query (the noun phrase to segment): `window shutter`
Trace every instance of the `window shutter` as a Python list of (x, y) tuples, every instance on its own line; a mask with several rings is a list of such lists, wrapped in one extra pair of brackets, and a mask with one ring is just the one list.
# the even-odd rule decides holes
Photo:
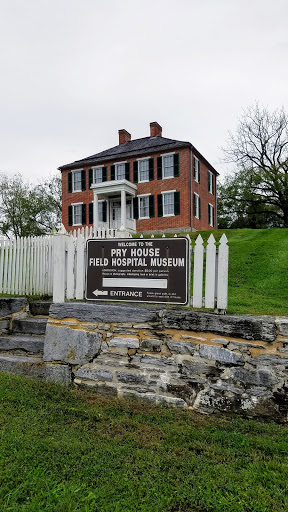
[(200, 185), (200, 174), (201, 176), (200, 169), (200, 161), (198, 158), (198, 182)]
[(107, 201), (104, 201), (103, 204), (103, 222), (107, 222)]
[(115, 165), (111, 165), (111, 180), (115, 180)]
[(199, 196), (198, 200), (199, 208), (199, 219), (201, 219), (201, 200)]
[(194, 192), (193, 194), (193, 214), (195, 218), (196, 215), (196, 196)]
[(81, 172), (81, 185), (82, 191), (86, 190), (86, 172), (87, 171), (83, 170)]
[(174, 213), (175, 215), (179, 215), (180, 213), (180, 191), (178, 191), (174, 193)]
[(214, 196), (214, 182), (215, 178), (213, 174), (211, 174), (212, 186), (212, 193)]
[(162, 179), (162, 157), (160, 156), (161, 157), (157, 157), (157, 179)]
[(162, 194), (158, 194), (157, 197), (157, 203), (158, 213), (158, 217), (162, 217), (163, 215), (163, 198)]
[(125, 179), (128, 181), (130, 181), (130, 164), (128, 161), (125, 165)]
[(133, 179), (134, 183), (138, 183), (138, 161), (134, 161), (133, 164)]
[(82, 225), (86, 225), (86, 204), (82, 204)]
[(174, 177), (178, 177), (179, 175), (179, 154), (177, 153), (178, 154), (174, 154)]
[(153, 181), (154, 179), (154, 158), (150, 158), (149, 161), (149, 181)]
[(102, 179), (103, 183), (105, 181), (107, 181), (107, 167), (103, 167), (102, 170)]
[(72, 205), (71, 205), (69, 206), (68, 207), (68, 225), (71, 226), (73, 225), (73, 220)]
[(137, 196), (133, 198), (133, 213), (134, 219), (138, 219), (139, 217), (139, 211), (138, 198)]
[(89, 224), (93, 224), (93, 203), (89, 203)]
[(93, 170), (91, 167), (89, 170), (89, 189), (90, 189), (93, 182)]
[(154, 199), (154, 195), (150, 195), (149, 198), (149, 217), (151, 218), (155, 216), (155, 210)]
[(68, 175), (68, 193), (72, 193), (72, 172), (69, 172)]
[(194, 154), (193, 157), (193, 179), (196, 179), (196, 162)]
[(212, 187), (211, 181), (212, 175), (211, 177), (211, 173), (208, 169), (208, 189), (209, 193)]

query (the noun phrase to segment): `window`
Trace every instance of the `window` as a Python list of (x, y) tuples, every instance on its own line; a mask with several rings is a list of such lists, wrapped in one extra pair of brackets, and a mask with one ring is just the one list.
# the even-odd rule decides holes
[(193, 157), (193, 176), (194, 180), (200, 183), (200, 163), (198, 158), (194, 156)]
[(76, 170), (68, 173), (68, 191), (69, 193), (74, 192), (80, 192), (84, 190), (86, 190), (86, 171), (84, 170)]
[[(107, 202), (104, 200), (98, 200), (98, 218), (99, 222), (106, 222), (107, 220)], [(94, 222), (94, 210), (93, 212), (94, 204), (94, 200), (93, 202), (89, 204), (89, 224), (93, 224)]]
[(171, 192), (167, 193), (163, 193), (163, 216), (169, 216), (174, 215), (174, 192)]
[(95, 167), (97, 168), (93, 168), (93, 183), (101, 183), (102, 181), (102, 167)]
[(208, 222), (211, 227), (214, 227), (214, 207), (212, 205), (208, 203)]
[(85, 225), (86, 223), (86, 204), (80, 203), (76, 203), (69, 206), (68, 207), (68, 225), (70, 226), (74, 226)]
[(201, 201), (199, 196), (197, 193), (193, 193), (193, 212), (195, 217), (199, 219), (201, 218)]
[(132, 201), (131, 199), (127, 199), (126, 204), (126, 218), (128, 219), (132, 219)]
[(172, 155), (162, 156), (163, 160), (163, 166), (162, 177), (165, 178), (169, 178), (174, 177), (174, 155)]
[(116, 175), (115, 173), (116, 179), (116, 180), (120, 180), (125, 179), (125, 163), (119, 163), (121, 164), (116, 164), (115, 167)]
[(140, 182), (149, 181), (149, 161), (148, 159), (146, 160), (139, 160), (138, 163), (138, 181)]
[(214, 194), (214, 177), (212, 172), (208, 170), (208, 189), (209, 193)]
[(161, 155), (160, 157), (157, 157), (157, 179), (167, 179), (180, 176), (179, 175), (179, 154), (170, 153), (170, 154)]
[(149, 195), (145, 195), (147, 196), (138, 196), (139, 202), (139, 218), (149, 218)]

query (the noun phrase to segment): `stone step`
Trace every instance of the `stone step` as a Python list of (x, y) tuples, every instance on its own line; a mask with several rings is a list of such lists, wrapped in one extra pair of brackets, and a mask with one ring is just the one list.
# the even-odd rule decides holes
[(48, 320), (47, 318), (39, 317), (27, 317), (25, 318), (14, 318), (12, 324), (12, 330), (13, 334), (32, 334), (41, 335), (45, 334), (46, 329), (46, 325)]
[(47, 363), (43, 363), (42, 357), (12, 355), (4, 354), (0, 354), (0, 371), (21, 375), (23, 375), (34, 378), (41, 379), (48, 381), (58, 382), (64, 385), (69, 385), (71, 382), (71, 371), (68, 365), (63, 365)]
[(52, 301), (39, 301), (35, 302), (30, 302), (29, 304), (29, 308), (31, 315), (36, 316), (34, 315), (49, 316), (49, 310), (52, 303)]
[(44, 337), (40, 336), (35, 336), (29, 335), (25, 336), (17, 335), (11, 335), (9, 336), (0, 336), (0, 351), (21, 350), (32, 353), (43, 353), (44, 347)]

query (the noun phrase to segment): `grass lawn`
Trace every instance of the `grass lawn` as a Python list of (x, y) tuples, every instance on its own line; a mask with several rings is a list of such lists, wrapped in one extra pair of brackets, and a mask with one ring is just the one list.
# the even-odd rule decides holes
[[(228, 306), (228, 313), (246, 313), (255, 314), (288, 315), (288, 229), (236, 229), (234, 230), (217, 230), (212, 232), (218, 242), (224, 231), (228, 239), (229, 249)], [(212, 231), (202, 231), (201, 235), (206, 242)], [(199, 233), (190, 233), (191, 238), (195, 240)]]
[(288, 512), (288, 444), (287, 427), (274, 424), (236, 418), (221, 418), (198, 415), (191, 412), (98, 397), (89, 392), (80, 392), (64, 389), (56, 385), (0, 373), (0, 512), (51, 512), (244, 512)]

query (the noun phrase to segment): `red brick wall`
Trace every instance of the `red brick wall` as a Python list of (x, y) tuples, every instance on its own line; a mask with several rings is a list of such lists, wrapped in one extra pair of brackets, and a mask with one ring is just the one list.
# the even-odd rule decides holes
[[(154, 157), (154, 181), (137, 184), (137, 195), (142, 194), (151, 193), (155, 198), (155, 218), (137, 220), (136, 223), (137, 232), (178, 228), (191, 226), (191, 209), (193, 214), (193, 209), (191, 205), (190, 175), (191, 163), (191, 152), (190, 148), (182, 148), (174, 151), (179, 154), (179, 177), (157, 180), (157, 156), (160, 156), (164, 152), (154, 153), (146, 157)], [(208, 222), (208, 202), (214, 206), (216, 213), (216, 194), (213, 195), (208, 192), (208, 167), (199, 157), (201, 174), (200, 185), (192, 178), (192, 190), (200, 195), (201, 199), (201, 219), (199, 220), (193, 216), (192, 223), (192, 227), (197, 230), (206, 229), (212, 229)], [(87, 222), (89, 221), (88, 216), (88, 204), (93, 201), (93, 191), (88, 189), (88, 181), (89, 175), (88, 170), (91, 166), (83, 167), (86, 171), (86, 190), (82, 192), (68, 193), (68, 169), (62, 170), (62, 221), (67, 231), (74, 229), (68, 223), (68, 206), (74, 203), (82, 202), (87, 204)], [(157, 206), (157, 195), (164, 191), (170, 190), (180, 191), (180, 215), (168, 217), (158, 217)], [(122, 160), (130, 163), (130, 179), (133, 183), (133, 163), (138, 158), (135, 157)], [(102, 163), (107, 167), (107, 180), (110, 181), (110, 166), (116, 161), (122, 161), (116, 157), (114, 161)]]

